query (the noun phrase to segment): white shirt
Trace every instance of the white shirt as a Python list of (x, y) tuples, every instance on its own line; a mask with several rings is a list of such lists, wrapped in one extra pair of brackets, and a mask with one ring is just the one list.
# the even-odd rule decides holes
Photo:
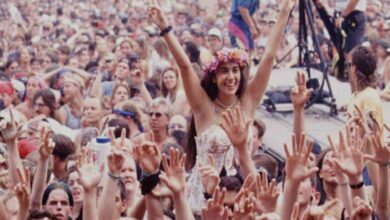
[[(347, 6), (350, 0), (335, 0), (335, 7), (337, 11), (341, 11), (342, 12)], [(364, 11), (366, 11), (367, 5), (367, 0), (358, 0), (358, 2), (355, 8), (355, 10)]]

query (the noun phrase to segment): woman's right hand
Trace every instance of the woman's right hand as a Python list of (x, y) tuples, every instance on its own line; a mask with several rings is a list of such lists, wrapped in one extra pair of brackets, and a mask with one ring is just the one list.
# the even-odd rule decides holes
[(160, 30), (162, 30), (169, 26), (166, 18), (164, 14), (162, 12), (158, 4), (158, 1), (156, 0), (150, 0), (150, 6), (148, 9), (149, 18), (153, 21), (153, 23), (157, 25)]

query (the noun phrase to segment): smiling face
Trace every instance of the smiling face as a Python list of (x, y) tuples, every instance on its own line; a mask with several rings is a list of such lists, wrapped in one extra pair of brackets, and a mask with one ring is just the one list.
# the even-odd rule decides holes
[(177, 77), (174, 71), (170, 71), (170, 70), (164, 73), (162, 77), (163, 77), (163, 83), (167, 90), (169, 91), (173, 90), (176, 87), (177, 83)]
[(68, 179), (68, 183), (72, 193), (73, 198), (75, 203), (82, 203), (83, 201), (83, 192), (84, 192), (83, 188), (80, 183), (80, 177), (78, 173), (76, 172), (72, 172), (71, 174), (70, 172)]
[(239, 87), (240, 82), (241, 78), (241, 71), (239, 66), (238, 63), (234, 62), (228, 62), (230, 63), (225, 63), (220, 65), (216, 71), (214, 82), (217, 85), (218, 89), (218, 95), (225, 95), (230, 96), (235, 95)]

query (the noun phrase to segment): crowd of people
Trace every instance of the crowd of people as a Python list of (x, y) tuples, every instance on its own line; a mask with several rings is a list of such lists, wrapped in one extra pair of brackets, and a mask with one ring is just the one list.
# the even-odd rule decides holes
[[(305, 137), (305, 106), (313, 91), (308, 86), (305, 72), (296, 73), (296, 84), (291, 86), (291, 101), (294, 111), (293, 131), (290, 142), (284, 145), (285, 154), (276, 156), (268, 152), (262, 141), (264, 135), (281, 135), (266, 133), (266, 124), (255, 115), (267, 88), (272, 69), (300, 66), (298, 38), (300, 28), (298, 5), (305, 0), (217, 0), (212, 3), (199, 0), (34, 0), (0, 0), (0, 137), (0, 219), (56, 219), (60, 220), (167, 219), (189, 220), (193, 219), (216, 220), (222, 219), (305, 220), (317, 219), (390, 220), (390, 129), (386, 124), (382, 103), (390, 100), (390, 2), (377, 0), (314, 0), (309, 4), (313, 11), (316, 35), (310, 35), (308, 48), (313, 49), (313, 40), (318, 40), (327, 66), (338, 56), (344, 56), (348, 80), (353, 94), (346, 108), (348, 119), (337, 140), (328, 137), (329, 143), (317, 149), (318, 143)], [(346, 34), (345, 45), (337, 49), (337, 32)], [(310, 60), (314, 66), (321, 61), (315, 56)]]

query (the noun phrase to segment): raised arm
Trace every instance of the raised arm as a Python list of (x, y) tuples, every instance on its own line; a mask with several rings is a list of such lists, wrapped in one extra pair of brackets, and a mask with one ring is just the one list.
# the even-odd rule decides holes
[(167, 156), (164, 154), (162, 157), (162, 163), (164, 171), (160, 176), (160, 180), (166, 185), (173, 194), (173, 200), (175, 207), (176, 215), (177, 219), (189, 220), (193, 220), (195, 219), (189, 207), (188, 203), (185, 198), (185, 184), (186, 186), (185, 177), (185, 166), (184, 168), (186, 157), (184, 153), (180, 159), (179, 150), (171, 148), (170, 151), (170, 160), (168, 166)]
[(118, 182), (120, 178), (120, 174), (125, 160), (125, 155), (123, 151), (125, 148), (125, 133), (122, 129), (122, 133), (120, 141), (118, 143), (116, 140), (112, 129), (110, 129), (109, 132), (111, 140), (111, 151), (107, 157), (107, 165), (108, 169), (107, 178), (104, 178), (103, 185), (99, 201), (98, 202), (98, 212), (99, 220), (109, 220), (113, 219), (113, 214), (116, 208), (116, 194), (119, 189)]
[(223, 113), (223, 119), (221, 123), (220, 122), (221, 127), (225, 130), (232, 144), (238, 152), (238, 155), (240, 167), (243, 173), (244, 178), (250, 174), (256, 175), (257, 173), (255, 166), (250, 153), (253, 149), (248, 149), (247, 144), (247, 140), (249, 128), (252, 122), (248, 121), (244, 122), (243, 113), (240, 106), (236, 106), (233, 110), (229, 109), (229, 110)]
[(297, 200), (298, 194), (298, 189), (300, 184), (304, 179), (308, 178), (312, 175), (318, 171), (318, 167), (308, 168), (308, 160), (310, 153), (312, 149), (313, 142), (311, 141), (305, 148), (305, 137), (303, 133), (300, 138), (301, 140), (298, 144), (294, 134), (292, 137), (292, 152), (288, 150), (287, 143), (284, 147), (286, 156), (286, 163), (285, 167), (286, 177), (285, 184), (282, 197), (283, 201), (278, 209), (281, 219), (289, 219), (292, 213), (294, 204)]
[(83, 219), (98, 219), (97, 210), (97, 188), (100, 181), (102, 177), (103, 171), (104, 166), (102, 166), (98, 169), (93, 163), (93, 157), (92, 150), (88, 148), (82, 149), (80, 157), (77, 164), (77, 171), (80, 177), (80, 184), (84, 187), (83, 210)]
[(377, 134), (371, 136), (371, 139), (374, 145), (375, 150), (375, 154), (373, 156), (369, 156), (366, 158), (379, 164), (379, 175), (378, 186), (377, 199), (375, 203), (375, 211), (377, 214), (379, 219), (388, 219), (390, 216), (390, 200), (389, 202), (390, 189), (389, 180), (390, 176), (389, 172), (390, 160), (390, 145), (384, 146), (380, 133), (375, 133)]
[(363, 146), (367, 146), (367, 138), (361, 139), (359, 137), (359, 130), (357, 126), (354, 129), (354, 134), (350, 134), (350, 127), (347, 127), (346, 132), (346, 142), (343, 134), (340, 130), (339, 135), (340, 139), (339, 144), (339, 152), (337, 153), (337, 157), (333, 159), (338, 169), (348, 176), (350, 186), (351, 190), (352, 198), (359, 196), (361, 199), (366, 200), (366, 194), (364, 189), (363, 180), (363, 175), (362, 175), (364, 167), (364, 155), (362, 151)]
[(17, 199), (19, 203), (19, 209), (17, 217), (18, 220), (23, 220), (27, 219), (29, 212), (30, 190), (30, 173), (28, 169), (23, 169), (18, 168), (19, 183), (15, 186), (15, 192)]
[(49, 164), (49, 158), (55, 145), (51, 138), (50, 140), (49, 138), (49, 134), (47, 130), (43, 129), (42, 133), (41, 142), (42, 142), (40, 146), (39, 147), (39, 159), (32, 188), (31, 193), (30, 207), (34, 210), (40, 210), (41, 208), (41, 203), (44, 190), (46, 183), (48, 166)]
[(276, 58), (277, 52), (284, 34), (285, 27), (287, 23), (289, 16), (290, 12), (294, 6), (296, 0), (283, 0), (281, 4), (281, 9), (279, 13), (279, 18), (268, 38), (267, 45), (263, 58), (262, 58), (254, 78), (249, 81), (244, 95), (245, 105), (250, 107), (250, 111), (254, 112), (264, 93), (267, 87), (273, 65), (274, 59)]
[(17, 126), (14, 118), (13, 111), (12, 109), (9, 109), (8, 115), (1, 116), (5, 118), (0, 119), (0, 128), (3, 139), (5, 139), (6, 145), (7, 143), (8, 156), (9, 174), (11, 178), (11, 187), (13, 187), (19, 182), (17, 174), (17, 167), (21, 168), (22, 166), (19, 155), (19, 151), (16, 145), (15, 141), (17, 134)]
[(158, 175), (160, 169), (161, 159), (161, 152), (155, 142), (145, 141), (140, 145), (133, 147), (133, 153), (134, 157), (138, 162), (142, 171), (144, 177), (142, 181), (141, 180), (141, 185), (149, 185), (152, 189), (145, 191), (146, 187), (141, 187), (142, 194), (144, 194), (145, 198), (146, 209), (148, 214), (148, 219), (162, 219), (164, 214), (162, 205), (159, 198), (152, 194), (151, 191), (157, 185), (156, 181), (151, 180)]
[[(200, 82), (196, 74), (193, 69), (190, 61), (184, 50), (175, 36), (172, 32), (173, 31), (169, 31), (163, 36), (167, 44), (170, 51), (177, 63), (180, 70), (181, 75), (183, 82), (185, 92), (188, 98), (189, 103), (194, 114), (202, 113), (202, 109), (206, 115), (208, 108), (204, 108), (205, 104), (210, 103), (205, 100), (209, 100), (207, 95), (200, 85)], [(157, 0), (152, 0), (153, 4), (149, 9), (149, 16), (154, 23), (158, 26), (160, 30), (168, 30), (169, 25), (165, 16), (160, 9), (158, 5)]]
[[(310, 97), (312, 91), (311, 89), (307, 89), (306, 84), (306, 78), (305, 73), (301, 72), (297, 72), (296, 83), (296, 84), (291, 90), (291, 98), (294, 110), (294, 118), (293, 125), (294, 133), (296, 134), (300, 134), (305, 132), (304, 119), (304, 108), (305, 104), (308, 100)], [(300, 140), (300, 137), (297, 137), (297, 141), (299, 144)]]

